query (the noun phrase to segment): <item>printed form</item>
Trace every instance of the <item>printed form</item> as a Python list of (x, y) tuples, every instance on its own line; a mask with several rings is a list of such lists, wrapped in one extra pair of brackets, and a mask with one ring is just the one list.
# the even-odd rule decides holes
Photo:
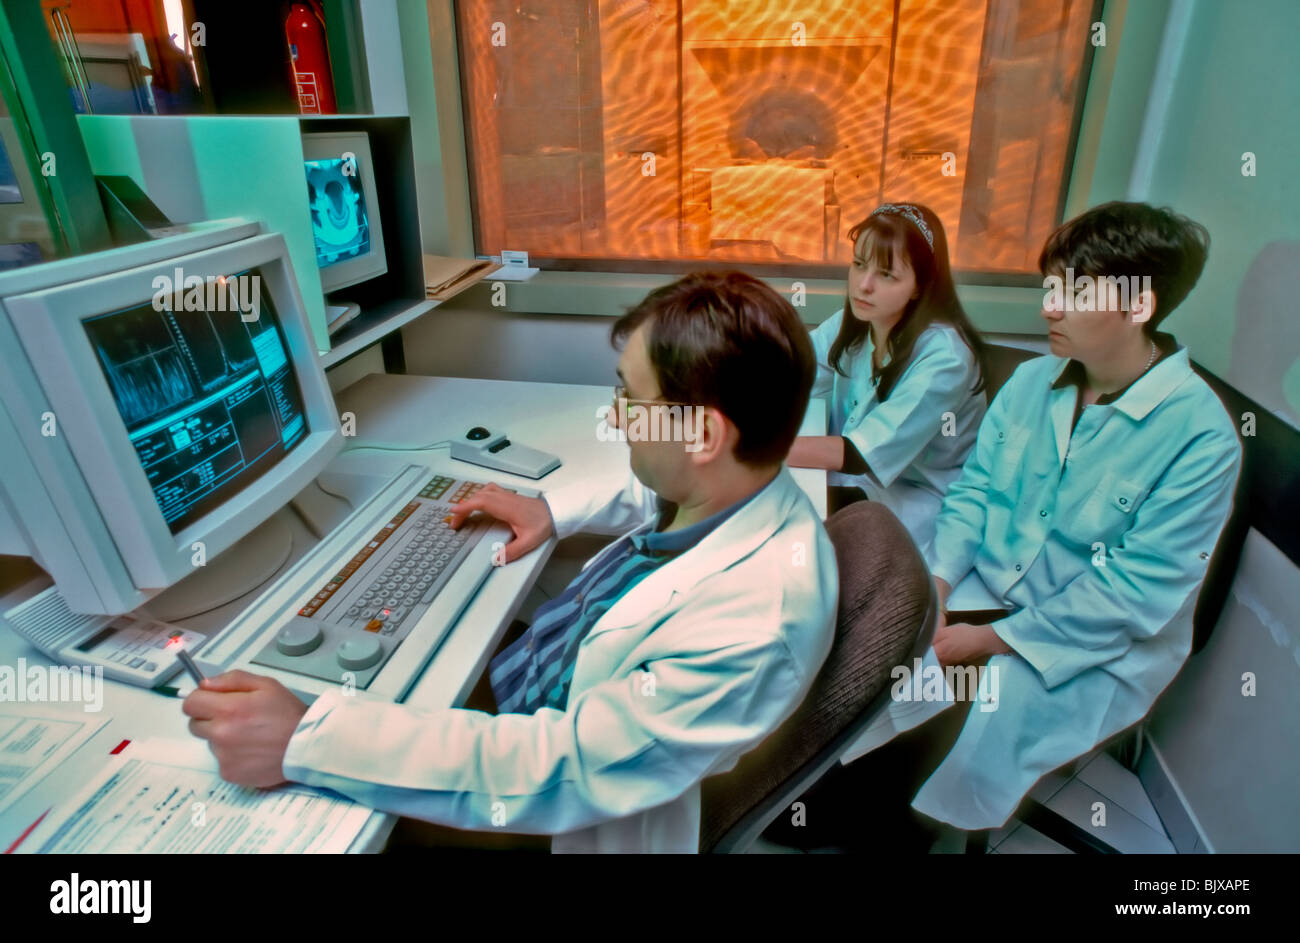
[(4, 811), (60, 763), (86, 742), (110, 719), (104, 715), (89, 716), (84, 712), (57, 713), (45, 707), (25, 709), (7, 703), (0, 712), (0, 812)]
[(297, 784), (264, 791), (230, 784), (219, 778), (216, 761), (204, 743), (165, 739), (136, 741), (108, 762), (80, 793), (54, 811), (26, 838), (19, 853), (149, 853), (158, 854), (229, 853), (344, 853), (364, 827), (372, 811), (333, 794)]

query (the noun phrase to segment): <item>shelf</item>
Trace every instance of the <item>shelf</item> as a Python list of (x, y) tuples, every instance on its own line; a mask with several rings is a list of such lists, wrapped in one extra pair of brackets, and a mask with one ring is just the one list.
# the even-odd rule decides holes
[(320, 354), (321, 367), (328, 368), (375, 343), (438, 306), (442, 302), (430, 300), (398, 299), (377, 306), (364, 312), (335, 336), (331, 337), (331, 350)]

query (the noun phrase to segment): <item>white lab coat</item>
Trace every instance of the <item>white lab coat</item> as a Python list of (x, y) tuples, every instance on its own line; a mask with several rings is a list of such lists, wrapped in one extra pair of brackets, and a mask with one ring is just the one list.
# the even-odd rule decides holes
[[(832, 643), (839, 582), (833, 549), (815, 510), (784, 466), (772, 482), (693, 548), (663, 565), (614, 604), (581, 643), (566, 709), (494, 716), (463, 709), (423, 711), (339, 692), (325, 693), (312, 704), (290, 742), (282, 768), (287, 778), (340, 792), (371, 807), (463, 829), (554, 835), (554, 851), (691, 852), (698, 850), (701, 780), (726, 770), (780, 725), (803, 700)], [(634, 481), (619, 494), (593, 495), (590, 485), (546, 495), (561, 537), (582, 529), (607, 530), (637, 522), (653, 528), (653, 495)]]
[(987, 667), (999, 669), (996, 710), (973, 705), (953, 749), (912, 801), (914, 809), (964, 830), (1001, 827), (1037, 779), (1142, 719), (1179, 670), (1192, 644), (1194, 607), (1209, 560), (1231, 509), (1241, 450), (1232, 421), (1209, 386), (1195, 374), (1182, 347), (1149, 370), (1113, 403), (1088, 405), (1072, 430), (1077, 387), (1052, 388), (1068, 361), (1050, 355), (1022, 364), (996, 397), (979, 434), (977, 446), (944, 503), (929, 564), (934, 575), (961, 589), (974, 576), (1011, 615), (990, 626), (1017, 654), (992, 656)]
[(868, 474), (851, 475), (833, 471), (828, 474), (828, 484), (861, 488), (868, 498), (888, 506), (907, 529), (923, 554), (929, 551), (934, 535), (935, 519), (949, 484), (957, 478), (973, 444), (986, 407), (986, 394), (970, 392), (979, 378), (975, 357), (954, 327), (934, 323), (918, 336), (910, 360), (885, 402), (879, 402), (871, 367), (873, 344), (869, 332), (858, 349), (841, 358), (846, 377), (829, 365), (829, 352), (845, 315), (841, 309), (811, 332), (818, 368), (812, 395), (828, 397), (828, 434), (848, 438), (869, 465)]
[[(841, 358), (846, 377), (829, 364), (829, 352), (845, 316), (842, 309), (811, 332), (818, 368), (812, 395), (828, 398), (828, 434), (847, 437), (869, 465), (869, 474), (828, 473), (828, 484), (860, 488), (868, 498), (892, 509), (924, 555), (932, 548), (937, 514), (948, 487), (958, 476), (973, 445), (986, 408), (986, 394), (970, 392), (979, 378), (975, 357), (953, 326), (934, 323), (917, 337), (910, 362), (883, 403), (879, 401), (871, 367), (874, 345), (869, 332), (859, 348)], [(845, 751), (841, 762), (848, 763), (904, 732), (925, 722), (952, 705), (951, 692), (947, 701), (894, 700)], [(924, 654), (923, 678), (940, 666), (932, 647)]]

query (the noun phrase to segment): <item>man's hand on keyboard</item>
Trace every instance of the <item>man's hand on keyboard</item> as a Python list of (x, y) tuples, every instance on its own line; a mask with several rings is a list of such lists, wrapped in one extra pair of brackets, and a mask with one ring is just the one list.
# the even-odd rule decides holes
[(508, 563), (524, 555), (544, 542), (554, 534), (554, 526), (548, 505), (543, 499), (523, 496), (488, 482), (484, 487), (455, 505), (448, 524), (457, 530), (473, 512), (480, 511), (509, 525), (515, 534), (514, 539), (503, 548), (504, 561)]

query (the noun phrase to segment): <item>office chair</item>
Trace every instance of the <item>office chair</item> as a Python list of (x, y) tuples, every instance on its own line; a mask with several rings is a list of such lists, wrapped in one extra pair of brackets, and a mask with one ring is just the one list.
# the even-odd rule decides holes
[(936, 620), (936, 600), (930, 575), (910, 535), (889, 509), (876, 502), (858, 502), (835, 513), (827, 523), (840, 574), (839, 606), (834, 643), (803, 704), (764, 742), (741, 758), (734, 770), (707, 779), (702, 783), (700, 852), (743, 853), (770, 823), (823, 776), (845, 750), (889, 704), (889, 680), (893, 668), (923, 656), (932, 639)]
[(1018, 366), (1026, 361), (1042, 355), (1031, 350), (989, 343), (984, 346), (983, 368), (985, 377), (987, 399), (990, 404), (998, 392)]

